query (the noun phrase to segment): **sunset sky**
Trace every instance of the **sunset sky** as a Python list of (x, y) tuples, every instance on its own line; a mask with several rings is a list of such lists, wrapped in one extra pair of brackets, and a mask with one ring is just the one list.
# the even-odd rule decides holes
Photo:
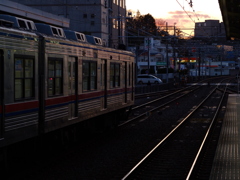
[(135, 0), (126, 0), (127, 11), (131, 11), (134, 15), (139, 9), (141, 15), (150, 14), (156, 19), (160, 18), (167, 22), (169, 26), (173, 26), (175, 22), (177, 27), (184, 31), (186, 29), (191, 35), (191, 30), (189, 30), (193, 28), (195, 24), (194, 22), (203, 22), (208, 19), (212, 19), (222, 21), (222, 17), (218, 2), (218, 0), (192, 0), (192, 7), (189, 6), (190, 0), (149, 0), (145, 1)]

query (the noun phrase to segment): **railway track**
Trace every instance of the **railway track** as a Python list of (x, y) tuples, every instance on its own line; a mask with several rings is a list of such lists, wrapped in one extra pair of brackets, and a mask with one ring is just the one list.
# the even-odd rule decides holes
[[(189, 95), (195, 91), (199, 90), (199, 88), (203, 88), (203, 86), (199, 85), (195, 85), (197, 86), (189, 86), (175, 90), (165, 91), (150, 93), (141, 94), (137, 95), (137, 99), (141, 98), (141, 100), (136, 100), (135, 105), (131, 110), (132, 112), (130, 116), (128, 121), (122, 122), (120, 123), (119, 127), (120, 127), (127, 124), (132, 121), (139, 120), (139, 119), (148, 117), (150, 114), (156, 111), (160, 111), (158, 112), (161, 113), (163, 107), (168, 105), (172, 103), (172, 102), (176, 102), (178, 104), (177, 100), (183, 98)], [(219, 78), (211, 78), (209, 79), (200, 81), (200, 83), (204, 83), (208, 82), (208, 83), (217, 81), (219, 84)], [(224, 81), (230, 81), (231, 78), (225, 78), (220, 80), (220, 83)], [(216, 86), (212, 86), (212, 88), (214, 87)]]
[(195, 169), (195, 167), (199, 167), (198, 161), (200, 161), (199, 158), (203, 153), (204, 146), (208, 139), (208, 137), (212, 135), (212, 129), (216, 128), (219, 124), (217, 117), (221, 108), (225, 94), (225, 92), (218, 91), (216, 86), (203, 101), (196, 107), (184, 118), (174, 127), (172, 131), (159, 141), (159, 143), (144, 156), (122, 179), (190, 179), (190, 177), (194, 176), (193, 180), (200, 175), (198, 174), (206, 174), (206, 172), (202, 173)]
[[(137, 108), (134, 110), (141, 112), (136, 116), (132, 118), (136, 120), (125, 122), (116, 130), (102, 134), (92, 134), (91, 137), (81, 137), (79, 141), (73, 145), (69, 145), (67, 149), (54, 150), (54, 154), (47, 153), (47, 157), (34, 161), (34, 158), (26, 162), (29, 166), (17, 166), (19, 174), (11, 179), (24, 177), (24, 179), (47, 179), (46, 177), (54, 179), (121, 179), (162, 139), (185, 117), (196, 107), (209, 92), (214, 90), (214, 86), (210, 87), (206, 86), (193, 87), (189, 87), (184, 90), (166, 98), (153, 102), (148, 105), (142, 105), (142, 107)], [(182, 136), (182, 139), (176, 140), (180, 146), (177, 147), (181, 148), (184, 141), (188, 141), (190, 136)], [(207, 113), (212, 112), (212, 108), (202, 108), (200, 114), (203, 115), (206, 109)], [(223, 92), (221, 87), (217, 87), (214, 94)], [(143, 98), (147, 101), (156, 100), (156, 94), (153, 98)], [(202, 170), (208, 158), (203, 163), (204, 165), (200, 165)], [(142, 117), (136, 118), (140, 113), (144, 115)], [(213, 144), (216, 140), (209, 144)], [(22, 159), (26, 161), (26, 157)], [(31, 165), (35, 163), (35, 167)], [(202, 119), (202, 116), (197, 117)], [(214, 100), (219, 98), (215, 97)], [(152, 113), (146, 113), (150, 111)], [(206, 152), (204, 156), (207, 156)], [(19, 164), (20, 160), (17, 161)], [(147, 109), (147, 111), (142, 110)]]
[[(141, 119), (147, 117), (152, 113), (156, 111), (161, 111), (161, 107), (162, 108), (173, 102), (175, 102), (179, 99), (192, 93), (200, 88), (200, 86), (194, 86), (190, 87), (189, 87), (178, 90), (161, 97), (155, 98), (145, 103), (142, 103), (133, 107), (132, 110), (132, 112), (130, 116), (128, 121), (123, 122), (119, 124), (119, 127), (126, 125), (124, 124), (129, 124), (129, 122), (130, 122)], [(155, 97), (155, 94), (154, 95)]]

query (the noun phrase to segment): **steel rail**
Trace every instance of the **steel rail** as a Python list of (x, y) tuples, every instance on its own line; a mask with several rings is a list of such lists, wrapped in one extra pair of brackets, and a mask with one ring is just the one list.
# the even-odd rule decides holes
[(224, 97), (226, 93), (227, 86), (226, 86), (219, 104), (217, 109), (215, 113), (213, 119), (212, 117), (212, 121), (209, 127), (208, 128), (207, 133), (206, 133), (204, 138), (199, 149), (195, 158), (190, 169), (186, 178), (186, 180), (189, 180), (192, 174), (194, 168), (196, 164), (198, 159), (199, 159), (200, 154), (202, 151), (204, 144), (205, 144), (208, 137), (215, 121), (216, 121), (216, 118), (220, 110), (223, 100)]
[(122, 179), (123, 180), (127, 179), (145, 160), (161, 145), (182, 125), (193, 113), (197, 111), (202, 104), (214, 93), (217, 88), (216, 86), (203, 101), (192, 111), (178, 124), (175, 128), (160, 141), (150, 152), (146, 155), (131, 169)]
[[(120, 124), (117, 126), (119, 127), (123, 126), (131, 122), (146, 116), (146, 113), (151, 112), (157, 111), (156, 110), (161, 108), (185, 96), (189, 94), (187, 92), (186, 94), (182, 94), (182, 95), (175, 98), (163, 104), (145, 112), (135, 117)], [(156, 100), (152, 101), (147, 103), (145, 103), (142, 105), (135, 107), (135, 109), (139, 108), (143, 106), (145, 106), (152, 103), (158, 101)], [(196, 88), (191, 90), (189, 93), (196, 90), (200, 88), (200, 86)], [(167, 97), (163, 97), (158, 99), (159, 100), (160, 100), (164, 98), (165, 98)], [(170, 94), (173, 95), (177, 93), (175, 93)], [(168, 97), (169, 95), (166, 96)]]

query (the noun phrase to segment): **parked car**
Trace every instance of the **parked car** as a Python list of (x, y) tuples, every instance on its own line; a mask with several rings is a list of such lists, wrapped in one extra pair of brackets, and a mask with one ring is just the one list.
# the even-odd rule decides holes
[(137, 76), (137, 83), (140, 84), (145, 84), (149, 83), (154, 84), (158, 84), (162, 83), (162, 80), (159, 78), (153, 75), (145, 74), (141, 74)]

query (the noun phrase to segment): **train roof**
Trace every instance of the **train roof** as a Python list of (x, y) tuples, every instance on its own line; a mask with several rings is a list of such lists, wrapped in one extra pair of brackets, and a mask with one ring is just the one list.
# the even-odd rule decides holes
[(87, 42), (87, 40), (85, 34), (78, 32), (70, 30), (64, 29), (65, 34), (67, 39), (78, 41), (83, 42)]
[(87, 41), (92, 44), (97, 45), (103, 46), (101, 45), (103, 45), (102, 40), (101, 38), (95, 36), (87, 35), (86, 34)]
[(63, 29), (58, 27), (42, 23), (35, 23), (36, 27), (38, 32), (48, 35), (52, 36), (57, 37), (65, 38), (66, 37)]
[(13, 22), (2, 19), (0, 19), (0, 26), (5, 27), (13, 27)]
[(36, 28), (35, 23), (33, 21), (17, 17), (9, 15), (4, 14), (0, 14), (0, 19), (5, 20), (5, 22), (7, 21), (12, 23), (12, 27), (26, 30), (34, 30), (35, 32)]
[(56, 38), (69, 41), (74, 40), (75, 42), (86, 43), (78, 46), (82, 47), (80, 46), (86, 46), (86, 48), (97, 49), (109, 52), (116, 52), (129, 55), (134, 56), (133, 54), (128, 51), (125, 50), (115, 49), (108, 47), (104, 47), (102, 41), (102, 39), (98, 37), (89, 35), (86, 35), (82, 33), (58, 27), (47, 24), (41, 23), (34, 23), (33, 21), (16, 17), (8, 15), (2, 14), (0, 14), (0, 29), (4, 30), (5, 31), (10, 30), (14, 32), (20, 33), (24, 37), (23, 33), (26, 34), (35, 36), (40, 34), (45, 35), (49, 37)]

